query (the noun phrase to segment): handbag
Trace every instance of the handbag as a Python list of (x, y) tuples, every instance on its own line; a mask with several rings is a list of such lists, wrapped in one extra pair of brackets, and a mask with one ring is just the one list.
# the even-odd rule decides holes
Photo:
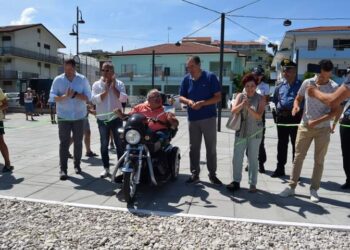
[(231, 115), (226, 124), (226, 128), (233, 130), (240, 130), (241, 124), (241, 112), (237, 113), (235, 113)]

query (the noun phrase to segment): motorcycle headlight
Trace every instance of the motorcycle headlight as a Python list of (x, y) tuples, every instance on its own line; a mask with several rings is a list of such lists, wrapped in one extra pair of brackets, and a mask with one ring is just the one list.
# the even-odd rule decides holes
[(132, 144), (138, 144), (140, 142), (141, 136), (139, 132), (136, 130), (132, 129), (128, 131), (127, 130), (125, 137), (125, 138), (127, 142), (127, 143)]

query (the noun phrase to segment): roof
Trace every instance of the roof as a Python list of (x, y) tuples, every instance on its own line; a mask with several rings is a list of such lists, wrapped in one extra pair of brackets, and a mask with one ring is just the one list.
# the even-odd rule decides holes
[[(264, 43), (253, 41), (224, 41), (224, 44), (227, 45), (265, 45)], [(214, 45), (220, 45), (220, 41), (216, 40), (215, 40), (211, 43)]]
[(40, 26), (47, 30), (61, 45), (61, 48), (66, 48), (66, 46), (50, 31), (42, 24), (40, 23), (36, 24), (34, 24), (20, 25), (2, 26), (0, 26), (0, 33), (2, 33), (13, 32), (30, 28)]
[(287, 32), (319, 32), (336, 31), (350, 31), (350, 26), (317, 26), (319, 27), (314, 27), (299, 29), (291, 30)]
[(182, 40), (182, 42), (202, 42), (211, 43), (212, 38), (210, 37), (184, 37)]
[[(190, 42), (186, 42), (181, 44), (181, 46), (177, 46), (174, 44), (167, 43), (138, 49), (126, 51), (122, 53), (112, 54), (110, 55), (113, 56), (137, 55), (151, 55), (154, 49), (156, 54), (209, 54), (220, 53), (220, 48), (216, 46), (208, 45), (200, 43)], [(224, 53), (235, 53), (239, 56), (246, 56), (241, 54), (236, 51), (231, 49), (224, 49)]]

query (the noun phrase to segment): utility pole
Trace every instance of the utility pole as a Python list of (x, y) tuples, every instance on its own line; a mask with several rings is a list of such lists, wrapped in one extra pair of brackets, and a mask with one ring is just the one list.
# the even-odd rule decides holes
[[(221, 29), (220, 48), (220, 65), (219, 80), (221, 88), (221, 94), (223, 93), (222, 89), (223, 85), (223, 75), (224, 49), (224, 41), (225, 23), (225, 13), (221, 13)], [(221, 122), (222, 104), (222, 95), (219, 103), (218, 104), (218, 131), (221, 132)]]
[(154, 84), (155, 70), (155, 50), (152, 50), (152, 89), (154, 89)]

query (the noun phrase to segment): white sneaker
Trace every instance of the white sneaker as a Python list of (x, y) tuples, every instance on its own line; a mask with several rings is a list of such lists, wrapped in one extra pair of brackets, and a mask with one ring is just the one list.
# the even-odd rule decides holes
[(280, 197), (284, 197), (285, 199), (285, 197), (294, 196), (295, 192), (295, 190), (289, 187), (285, 188), (282, 192), (278, 194)]
[(111, 176), (110, 172), (108, 168), (105, 168), (104, 170), (100, 175), (101, 178), (105, 178)]
[(320, 199), (317, 193), (317, 190), (314, 189), (310, 189), (310, 200), (315, 203), (319, 202)]

